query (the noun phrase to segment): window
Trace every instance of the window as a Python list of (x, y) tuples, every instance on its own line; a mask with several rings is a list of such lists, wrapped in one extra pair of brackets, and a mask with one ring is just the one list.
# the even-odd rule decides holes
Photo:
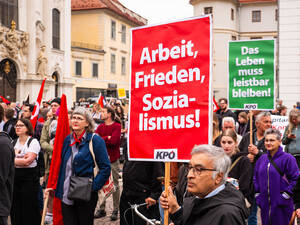
[(251, 40), (258, 39), (262, 39), (262, 37), (250, 37)]
[(252, 22), (261, 22), (261, 11), (259, 10), (255, 11), (252, 11)]
[(116, 22), (112, 20), (111, 23), (111, 39), (115, 40), (116, 38)]
[(116, 73), (116, 58), (115, 54), (111, 54), (111, 73)]
[(92, 66), (92, 76), (94, 77), (98, 77), (98, 63), (93, 63)]
[(275, 12), (275, 21), (278, 21), (278, 9), (276, 9)]
[(76, 61), (75, 64), (75, 73), (77, 76), (81, 76), (82, 74), (82, 62), (80, 61)]
[(11, 23), (13, 19), (14, 20), (16, 24), (16, 29), (18, 26), (18, 0), (0, 0), (0, 23), (5, 26), (7, 27), (11, 27)]
[(237, 37), (236, 36), (232, 36), (232, 40), (237, 40)]
[(204, 7), (204, 14), (212, 14), (213, 12), (213, 7)]
[(234, 20), (234, 9), (231, 8), (231, 20)]
[(126, 58), (124, 57), (121, 58), (121, 64), (122, 62), (121, 67), (121, 73), (122, 75), (126, 75)]
[(57, 9), (53, 9), (52, 12), (52, 40), (53, 48), (58, 49), (60, 49), (60, 13)]
[(124, 25), (122, 25), (121, 30), (121, 34), (122, 32), (121, 36), (122, 34), (121, 39), (122, 43), (126, 43), (126, 26)]

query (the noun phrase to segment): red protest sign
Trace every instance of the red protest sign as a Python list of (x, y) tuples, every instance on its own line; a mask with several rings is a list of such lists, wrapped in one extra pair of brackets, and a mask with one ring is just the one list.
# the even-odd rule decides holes
[(211, 43), (211, 20), (209, 15), (204, 17), (189, 19), (182, 21), (153, 26), (148, 26), (132, 29), (131, 58), (131, 76), (129, 132), (128, 155), (130, 160), (173, 161), (185, 161), (190, 159), (190, 152), (195, 144), (210, 144), (209, 135), (209, 125), (211, 108), (210, 83)]

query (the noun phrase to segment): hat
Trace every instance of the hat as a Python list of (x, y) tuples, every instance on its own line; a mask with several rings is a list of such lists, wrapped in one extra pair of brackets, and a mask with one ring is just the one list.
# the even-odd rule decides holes
[(51, 102), (51, 104), (55, 102), (56, 103), (60, 105), (61, 103), (61, 98), (58, 97), (54, 98)]

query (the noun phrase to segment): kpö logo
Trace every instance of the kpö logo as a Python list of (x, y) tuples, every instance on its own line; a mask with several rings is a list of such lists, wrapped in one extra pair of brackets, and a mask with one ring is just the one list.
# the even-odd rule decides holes
[(155, 149), (154, 152), (154, 159), (165, 160), (177, 160), (178, 158), (177, 153), (177, 149)]

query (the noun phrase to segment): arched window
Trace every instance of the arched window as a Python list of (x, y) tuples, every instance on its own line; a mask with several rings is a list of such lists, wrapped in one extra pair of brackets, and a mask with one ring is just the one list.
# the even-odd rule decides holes
[(17, 27), (18, 27), (18, 0), (0, 0), (0, 20), (1, 24), (7, 27), (11, 27), (11, 22), (13, 19), (16, 23)]
[(58, 49), (60, 49), (60, 13), (57, 9), (53, 9), (52, 12), (52, 36), (53, 48)]

